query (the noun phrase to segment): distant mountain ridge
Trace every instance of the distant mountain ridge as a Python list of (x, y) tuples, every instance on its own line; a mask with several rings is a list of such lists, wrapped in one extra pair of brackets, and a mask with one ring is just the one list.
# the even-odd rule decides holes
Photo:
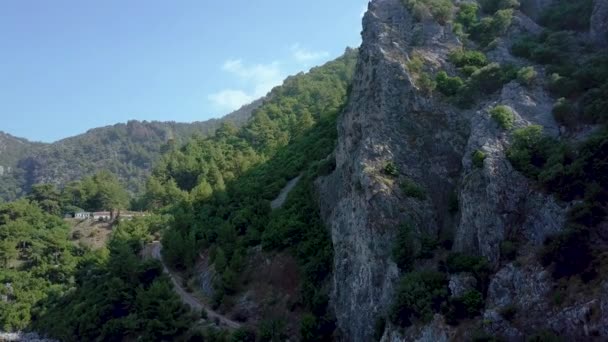
[(90, 129), (85, 133), (50, 143), (31, 142), (26, 139), (15, 137), (7, 133), (0, 132), (0, 199), (13, 200), (25, 194), (35, 183), (52, 183), (60, 186), (94, 173), (101, 169), (106, 169), (116, 174), (129, 190), (135, 192), (139, 190), (152, 167), (161, 155), (164, 146), (171, 141), (177, 144), (194, 135), (211, 136), (223, 122), (231, 122), (237, 126), (245, 124), (257, 108), (265, 101), (263, 97), (219, 119), (188, 123), (149, 121), (130, 121), (109, 126)]

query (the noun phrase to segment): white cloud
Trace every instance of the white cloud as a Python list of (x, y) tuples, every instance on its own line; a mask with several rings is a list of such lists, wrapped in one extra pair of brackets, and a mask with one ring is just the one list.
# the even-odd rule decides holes
[(310, 62), (329, 57), (329, 53), (325, 51), (311, 51), (306, 49), (302, 47), (296, 43), (290, 47), (293, 57), (297, 62), (304, 63)]
[(285, 76), (280, 67), (279, 63), (275, 62), (268, 64), (245, 65), (242, 60), (238, 59), (224, 61), (222, 66), (222, 70), (236, 76), (239, 80), (248, 90), (225, 89), (213, 94), (209, 95), (208, 98), (218, 109), (229, 111), (235, 110), (244, 105), (250, 102), (265, 95), (274, 87), (281, 84)]
[(237, 109), (246, 104), (251, 102), (256, 99), (252, 96), (240, 90), (227, 89), (210, 95), (209, 94), (208, 99), (217, 107), (223, 110), (231, 111)]

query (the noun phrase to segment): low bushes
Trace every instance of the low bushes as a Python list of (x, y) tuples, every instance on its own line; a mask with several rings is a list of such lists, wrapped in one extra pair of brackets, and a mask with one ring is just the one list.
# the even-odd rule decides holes
[(509, 130), (513, 128), (513, 126), (515, 119), (514, 115), (511, 109), (507, 106), (499, 105), (490, 110), (491, 117), (505, 130)]
[(397, 288), (394, 302), (390, 310), (389, 318), (395, 324), (404, 327), (411, 326), (415, 321), (426, 322), (431, 320), (434, 313), (439, 311), (441, 305), (447, 298), (449, 293), (448, 284), (448, 280), (445, 274), (432, 271), (425, 271), (423, 272), (413, 272), (405, 275), (400, 281)]
[(442, 71), (436, 75), (435, 81), (437, 85), (437, 89), (443, 94), (447, 96), (453, 96), (457, 94), (460, 90), (463, 87), (464, 83), (460, 77), (452, 77), (448, 76), (446, 72)]
[(412, 180), (408, 178), (405, 178), (401, 183), (401, 188), (404, 193), (406, 196), (418, 199), (423, 200), (426, 198), (426, 193), (422, 187)]
[(524, 67), (520, 69), (517, 73), (517, 79), (519, 83), (525, 86), (530, 86), (534, 81), (538, 75), (539, 74), (535, 71), (534, 67), (528, 66), (529, 67)]
[(416, 19), (419, 21), (432, 17), (440, 23), (443, 24), (447, 23), (452, 17), (453, 5), (452, 0), (401, 0), (413, 13)]
[(477, 150), (473, 153), (472, 157), (472, 161), (474, 166), (478, 168), (483, 168), (485, 159), (487, 158), (486, 154), (482, 151), (481, 150)]

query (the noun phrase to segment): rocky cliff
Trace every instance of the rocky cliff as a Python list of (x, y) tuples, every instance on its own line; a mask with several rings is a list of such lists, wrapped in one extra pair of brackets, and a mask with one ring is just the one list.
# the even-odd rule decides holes
[[(450, 237), (453, 242), (452, 250), (486, 257), (495, 273), (490, 280), (483, 319), (488, 332), (515, 340), (524, 339), (532, 330), (548, 328), (568, 336), (606, 335), (608, 323), (607, 298), (582, 297), (569, 308), (550, 309), (546, 299), (554, 282), (544, 269), (533, 260), (524, 265), (503, 262), (500, 244), (516, 235), (521, 241), (528, 256), (549, 236), (563, 229), (568, 205), (537, 189), (533, 183), (512, 167), (505, 154), (512, 138), (491, 118), (490, 110), (498, 105), (505, 105), (514, 115), (514, 127), (541, 125), (549, 135), (560, 136), (560, 128), (550, 113), (555, 99), (538, 83), (526, 87), (512, 80), (498, 91), (478, 99), (471, 109), (460, 109), (435, 92), (431, 93), (419, 85), (420, 76), (408, 66), (415, 59), (423, 61), (425, 73), (434, 74), (441, 70), (454, 71), (454, 66), (449, 61), (449, 52), (463, 47), (463, 43), (454, 33), (450, 24), (442, 25), (429, 16), (415, 17), (400, 0), (372, 0), (363, 21), (363, 39), (350, 100), (338, 123), (339, 140), (335, 153), (336, 169), (332, 174), (318, 181), (322, 214), (331, 232), (335, 252), (332, 301), (341, 335), (348, 341), (372, 341), (378, 317), (385, 317), (391, 305), (400, 271), (391, 256), (398, 227), (407, 221), (412, 225), (414, 236)], [(382, 341), (432, 341), (465, 340), (471, 337), (470, 327), (448, 326), (440, 314), (431, 323), (402, 330), (387, 324)], [(526, 32), (537, 33), (542, 29), (522, 12), (516, 10), (511, 27), (502, 40), (491, 46), (487, 54), (492, 61), (523, 66), (523, 61), (511, 55), (508, 48), (513, 36)], [(532, 314), (528, 320), (515, 324), (502, 318), (497, 312), (510, 305), (516, 305), (522, 312)], [(427, 196), (408, 196), (404, 183), (416, 184)], [(533, 16), (551, 1), (527, 3)], [(450, 194), (458, 197), (458, 214), (450, 213)], [(486, 155), (482, 165), (475, 166), (472, 157), (477, 150)], [(386, 168), (390, 163), (399, 175), (387, 175)], [(543, 67), (533, 66), (542, 77)], [(420, 243), (415, 239), (413, 248), (420, 249)], [(426, 268), (423, 262), (416, 267)]]
[(593, 13), (591, 19), (591, 28), (590, 32), (593, 40), (597, 43), (603, 46), (608, 46), (608, 1), (604, 0), (594, 0), (594, 6)]

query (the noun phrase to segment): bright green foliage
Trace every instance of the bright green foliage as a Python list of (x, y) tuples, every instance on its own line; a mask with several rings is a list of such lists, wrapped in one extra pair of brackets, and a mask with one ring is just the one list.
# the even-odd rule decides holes
[(471, 50), (456, 50), (452, 51), (449, 55), (449, 60), (455, 65), (460, 68), (467, 66), (474, 66), (480, 68), (486, 66), (488, 63), (487, 57), (481, 51)]
[(459, 5), (459, 9), (456, 18), (456, 23), (460, 25), (463, 28), (469, 28), (474, 26), (478, 21), (479, 9), (479, 5), (476, 3), (463, 3)]
[[(49, 296), (54, 296), (74, 285), (72, 277), (82, 250), (73, 246), (69, 239), (68, 229), (58, 217), (48, 214), (36, 205), (26, 200), (20, 200), (15, 202), (0, 205), (0, 285), (0, 295), (8, 295), (8, 302), (0, 300), (0, 330), (18, 330), (26, 328), (36, 313), (44, 307), (43, 301)], [(5, 284), (10, 284), (8, 288)]]
[(559, 0), (553, 2), (542, 15), (541, 20), (542, 25), (555, 30), (572, 30), (585, 31), (589, 29), (590, 25), (590, 20), (593, 8), (593, 0), (579, 0), (575, 1), (567, 0)]
[[(174, 267), (190, 271), (200, 249), (210, 249), (219, 275), (216, 279), (214, 305), (224, 305), (224, 298), (241, 291), (240, 277), (249, 247), (260, 245), (267, 251), (286, 250), (298, 260), (301, 283), (301, 305), (316, 318), (302, 323), (307, 332), (314, 331), (315, 336), (332, 336), (335, 325), (327, 308), (328, 299), (326, 283), (331, 272), (333, 253), (330, 239), (320, 217), (314, 194), (313, 180), (321, 173), (326, 174), (335, 168), (335, 160), (321, 163), (334, 150), (336, 138), (336, 117), (345, 104), (357, 57), (356, 51), (348, 51), (345, 56), (308, 72), (287, 79), (283, 86), (274, 89), (265, 103), (254, 112), (250, 122), (240, 129), (225, 126), (212, 138), (195, 138), (180, 148), (168, 152), (153, 173), (145, 199), (149, 206), (158, 208), (174, 217), (163, 239), (163, 252), (168, 262)], [(280, 209), (271, 210), (270, 201), (275, 199), (287, 181), (302, 176)]]
[(415, 254), (413, 242), (412, 226), (407, 222), (399, 227), (393, 249), (392, 255), (395, 262), (402, 271), (406, 272), (410, 270), (415, 259)]
[(417, 74), (423, 71), (424, 63), (423, 59), (419, 56), (414, 54), (406, 64), (407, 69), (410, 73)]
[(448, 23), (452, 16), (453, 4), (451, 0), (402, 0), (404, 4), (411, 10), (418, 21), (422, 21), (426, 19), (433, 18), (442, 24)]
[(69, 203), (72, 207), (81, 208), (90, 211), (125, 209), (129, 206), (129, 195), (123, 186), (115, 175), (108, 171), (100, 171), (92, 176), (84, 178), (83, 180), (69, 183), (62, 192), (63, 203)]
[(497, 63), (492, 63), (481, 68), (473, 73), (468, 83), (470, 87), (476, 91), (487, 94), (491, 94), (501, 89), (503, 85), (514, 79), (516, 76), (511, 67), (502, 67)]
[(512, 129), (515, 119), (514, 115), (512, 111), (509, 107), (503, 105), (499, 105), (490, 110), (491, 117), (499, 124), (502, 129), (508, 130)]
[(500, 0), (505, 5), (493, 5), (498, 2), (491, 0), (486, 0), (487, 5), (482, 7), (487, 12), (495, 8), (505, 8), (490, 12), (494, 14), (489, 17), (479, 18), (477, 5), (471, 4), (463, 4), (459, 6), (459, 12), (456, 17), (458, 25), (454, 26), (457, 32), (462, 31), (462, 34), (466, 34), (472, 39), (484, 47), (489, 45), (493, 41), (500, 36), (506, 33), (511, 24), (513, 15), (513, 8), (514, 2), (507, 0)]
[(442, 93), (447, 96), (451, 96), (455, 95), (459, 92), (462, 87), (464, 83), (461, 78), (456, 76), (452, 77), (448, 76), (446, 72), (442, 71), (437, 74), (435, 81), (437, 85), (437, 89)]
[(426, 193), (424, 189), (417, 183), (411, 179), (407, 178), (405, 178), (401, 183), (401, 189), (404, 193), (406, 196), (417, 199), (422, 200), (426, 199)]
[(424, 72), (419, 75), (416, 83), (417, 85), (421, 90), (424, 94), (429, 95), (433, 93), (437, 86), (437, 84), (433, 78), (427, 73)]
[(485, 159), (487, 158), (487, 156), (484, 152), (480, 150), (476, 150), (473, 154), (472, 157), (472, 161), (474, 166), (478, 168), (483, 168)]
[(67, 341), (88, 340), (120, 340), (134, 338), (140, 338), (144, 340), (174, 340), (186, 332), (194, 318), (189, 309), (184, 306), (173, 291), (169, 280), (163, 273), (162, 267), (158, 261), (142, 262), (138, 255), (143, 245), (149, 238), (149, 232), (145, 229), (146, 225), (135, 220), (121, 223), (115, 231), (109, 244), (109, 255), (103, 252), (96, 255), (90, 255), (82, 261), (76, 274), (76, 289), (62, 296), (49, 298), (48, 309), (38, 317), (34, 325), (35, 329), (45, 332), (56, 338)]
[(525, 86), (528, 86), (532, 84), (536, 78), (538, 74), (535, 70), (534, 67), (528, 66), (530, 67), (524, 67), (520, 69), (517, 73), (517, 79), (519, 83)]
[(447, 277), (441, 273), (429, 271), (423, 272), (414, 272), (406, 274), (400, 281), (397, 287), (394, 302), (391, 308), (389, 317), (394, 324), (404, 327), (410, 326), (417, 321), (423, 322), (427, 322), (432, 319), (433, 313), (438, 311), (442, 302), (445, 301), (449, 293)]

